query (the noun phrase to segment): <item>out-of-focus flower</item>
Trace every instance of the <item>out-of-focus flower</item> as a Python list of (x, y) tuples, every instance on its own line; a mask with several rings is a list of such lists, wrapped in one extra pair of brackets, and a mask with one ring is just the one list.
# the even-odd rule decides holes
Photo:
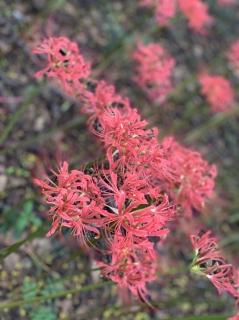
[(164, 26), (168, 26), (170, 22), (171, 19), (175, 16), (176, 10), (176, 0), (158, 0), (156, 8), (156, 19), (159, 25)]
[(202, 93), (206, 98), (211, 107), (213, 112), (223, 112), (228, 111), (232, 106), (233, 108), (235, 94), (233, 89), (229, 81), (223, 77), (218, 75), (211, 75), (207, 73), (203, 73), (199, 75), (198, 79), (201, 86), (201, 91)]
[(234, 0), (218, 0), (218, 4), (222, 6), (230, 6), (236, 4), (236, 1)]
[(162, 102), (165, 100), (167, 95), (171, 92), (173, 88), (172, 83), (172, 74), (174, 69), (175, 63), (174, 58), (170, 56), (164, 48), (160, 44), (152, 43), (147, 45), (139, 44), (133, 55), (133, 57), (137, 64), (136, 69), (136, 75), (134, 78), (138, 84), (146, 93), (152, 101)]
[(237, 314), (233, 316), (228, 318), (228, 320), (239, 320), (239, 314)]
[(208, 5), (200, 0), (178, 0), (178, 3), (179, 7), (188, 20), (189, 24), (190, 27), (194, 30), (200, 33), (206, 33), (206, 28), (211, 24), (213, 20), (211, 16), (209, 15), (208, 10)]
[[(170, 24), (170, 20), (174, 17), (178, 6), (187, 19), (189, 23), (190, 28), (195, 31), (204, 34), (207, 32), (207, 28), (212, 24), (213, 18), (209, 14), (208, 9), (208, 5), (201, 0), (141, 0), (140, 5), (148, 7), (153, 7), (155, 11), (156, 19), (160, 26), (167, 26)], [(234, 1), (232, 0), (223, 0), (226, 1)]]
[(154, 4), (158, 1), (156, 0), (140, 0), (140, 5), (142, 6), (149, 7), (154, 6)]

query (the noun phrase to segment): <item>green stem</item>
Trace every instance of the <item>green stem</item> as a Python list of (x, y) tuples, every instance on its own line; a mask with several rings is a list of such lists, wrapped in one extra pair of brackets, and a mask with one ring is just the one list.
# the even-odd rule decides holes
[(21, 299), (13, 301), (5, 301), (1, 303), (0, 304), (0, 310), (16, 308), (17, 307), (21, 307), (25, 305), (38, 304), (45, 301), (62, 297), (69, 295), (71, 295), (82, 292), (86, 292), (106, 286), (112, 285), (112, 281), (106, 281), (95, 284), (88, 285), (84, 287), (66, 290), (53, 293), (48, 295), (36, 297), (28, 300)]

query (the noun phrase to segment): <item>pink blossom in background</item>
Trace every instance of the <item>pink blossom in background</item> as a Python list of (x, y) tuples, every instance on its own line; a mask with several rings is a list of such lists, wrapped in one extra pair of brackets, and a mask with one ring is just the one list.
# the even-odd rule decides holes
[(233, 316), (228, 318), (228, 320), (239, 320), (239, 314), (237, 314)]
[(171, 19), (175, 16), (176, 10), (176, 0), (169, 0), (171, 1), (165, 0), (158, 0), (156, 7), (156, 20), (160, 26), (168, 26), (170, 22)]
[(180, 9), (186, 17), (188, 20), (189, 25), (193, 30), (198, 32), (201, 33), (206, 33), (207, 27), (210, 26), (213, 20), (208, 11), (209, 10), (208, 5), (204, 2), (200, 0), (178, 0), (178, 4)]
[(163, 102), (166, 98), (169, 93), (173, 90), (172, 82), (172, 78), (173, 72), (175, 66), (175, 62), (174, 58), (170, 56), (164, 48), (160, 44), (152, 43), (147, 45), (139, 44), (137, 48), (133, 54), (133, 57), (136, 62), (136, 75), (134, 79), (139, 86), (144, 90), (151, 100), (158, 102)]
[(236, 4), (236, 0), (218, 0), (218, 4), (222, 6), (230, 6)]
[(199, 75), (198, 79), (201, 86), (201, 92), (206, 98), (208, 102), (211, 107), (213, 112), (225, 112), (229, 110), (229, 109), (233, 107), (235, 94), (233, 89), (230, 83), (227, 79), (222, 76), (216, 75), (211, 75), (207, 73), (203, 73)]
[(140, 0), (140, 4), (141, 6), (150, 7), (154, 6), (157, 2), (159, 0)]
[[(199, 0), (141, 0), (140, 3), (141, 6), (150, 7), (154, 8), (155, 12), (156, 20), (160, 26), (169, 26), (171, 19), (175, 16), (177, 9), (180, 9), (184, 16), (187, 18), (190, 28), (196, 32), (203, 34), (207, 33), (207, 28), (213, 23), (213, 19), (209, 13), (209, 8), (206, 2)], [(229, 5), (229, 2), (234, 0), (224, 0), (225, 2), (228, 1), (227, 5)]]
[(228, 52), (227, 56), (229, 60), (229, 61), (233, 67), (233, 70), (235, 70), (235, 72), (239, 77), (239, 40), (236, 40), (231, 46)]

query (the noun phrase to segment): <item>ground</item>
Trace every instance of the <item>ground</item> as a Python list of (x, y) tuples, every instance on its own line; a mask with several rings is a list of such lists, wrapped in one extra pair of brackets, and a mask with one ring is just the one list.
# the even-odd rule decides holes
[[(239, 136), (238, 132), (239, 116), (238, 101), (235, 110), (226, 114), (213, 114), (201, 94), (196, 79), (197, 69), (209, 64), (212, 71), (228, 76), (238, 93), (239, 83), (226, 63), (225, 50), (238, 35), (239, 6), (227, 9), (216, 6), (215, 1), (208, 1), (216, 21), (208, 36), (197, 35), (188, 30), (185, 20), (179, 15), (174, 22), (174, 27), (165, 30), (156, 25), (152, 11), (139, 8), (137, 0), (87, 0), (59, 0), (21, 1), (1, 0), (0, 5), (0, 163), (0, 197), (1, 201), (0, 232), (0, 280), (0, 319), (6, 320), (17, 319), (143, 319), (223, 319), (233, 313), (233, 301), (227, 296), (219, 297), (206, 279), (190, 275), (188, 268), (192, 254), (183, 235), (177, 234), (183, 249), (167, 244), (162, 255), (178, 262), (177, 267), (162, 267), (158, 283), (151, 286), (152, 300), (157, 302), (157, 308), (153, 311), (143, 304), (133, 300), (131, 304), (122, 303), (115, 287), (101, 278), (95, 265), (71, 238), (58, 236), (50, 240), (44, 236), (50, 225), (39, 192), (33, 183), (33, 177), (41, 173), (43, 166), (54, 166), (57, 157), (67, 159), (75, 169), (100, 156), (102, 150), (87, 130), (85, 117), (79, 111), (79, 105), (61, 92), (58, 87), (48, 82), (34, 79), (34, 72), (39, 69), (39, 61), (31, 53), (32, 46), (46, 36), (55, 35), (65, 35), (79, 44), (83, 52), (96, 68), (98, 79), (103, 78), (115, 84), (119, 92), (129, 97), (153, 126), (159, 127), (161, 137), (172, 133), (184, 144), (200, 151), (210, 163), (216, 163), (219, 169), (217, 181), (217, 196), (208, 206), (202, 220), (222, 239), (221, 243), (229, 259), (238, 264), (239, 224)], [(140, 40), (162, 42), (176, 59), (175, 90), (163, 106), (151, 103), (133, 81), (134, 68), (131, 57), (135, 45)]]

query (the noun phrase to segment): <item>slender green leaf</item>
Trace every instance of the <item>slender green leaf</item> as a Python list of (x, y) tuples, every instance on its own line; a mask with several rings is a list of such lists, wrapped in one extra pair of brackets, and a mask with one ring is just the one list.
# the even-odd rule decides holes
[(6, 257), (12, 253), (17, 252), (22, 245), (33, 240), (33, 239), (38, 238), (45, 234), (46, 231), (44, 227), (41, 226), (35, 231), (29, 234), (26, 238), (11, 245), (0, 250), (0, 262), (4, 260)]

